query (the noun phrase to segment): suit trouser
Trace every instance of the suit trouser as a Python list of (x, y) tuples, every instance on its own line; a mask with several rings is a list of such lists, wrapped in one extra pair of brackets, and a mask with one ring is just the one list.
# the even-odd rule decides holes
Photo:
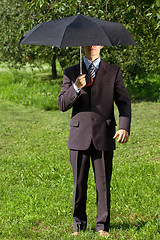
[(75, 231), (85, 230), (87, 225), (86, 205), (87, 195), (87, 186), (88, 176), (90, 165), (90, 157), (91, 157), (95, 180), (96, 185), (97, 197), (97, 215), (95, 223), (96, 231), (101, 230), (109, 231), (110, 219), (110, 183), (112, 172), (112, 167), (113, 151), (99, 151), (95, 149), (95, 148), (92, 142), (89, 149), (83, 151), (79, 150), (70, 150), (70, 159), (73, 171), (74, 183), (75, 186), (73, 198), (73, 206), (74, 228)]

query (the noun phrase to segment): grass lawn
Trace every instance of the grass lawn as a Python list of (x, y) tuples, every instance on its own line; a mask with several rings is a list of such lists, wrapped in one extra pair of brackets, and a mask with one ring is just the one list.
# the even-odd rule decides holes
[[(41, 240), (61, 240), (74, 239), (70, 236), (73, 231), (72, 206), (73, 183), (71, 166), (69, 160), (69, 153), (67, 148), (67, 144), (69, 129), (69, 121), (71, 112), (62, 113), (58, 110), (54, 111), (46, 111), (28, 106), (17, 105), (6, 100), (0, 100), (0, 172), (1, 196), (0, 201), (1, 207), (0, 216), (1, 220), (0, 235), (0, 239), (7, 240), (24, 240), (22, 239)], [(159, 166), (160, 146), (159, 130), (160, 108), (159, 103), (151, 102), (132, 103), (132, 125), (130, 141), (124, 145), (117, 144), (117, 150), (115, 151), (113, 171), (111, 186), (111, 236), (108, 238), (114, 240), (120, 239), (151, 240), (160, 240), (159, 218), (160, 204), (160, 170)], [(95, 233), (94, 224), (96, 213), (96, 204), (95, 186), (93, 176), (93, 171), (91, 168), (89, 176), (87, 208), (88, 218), (88, 230), (75, 238), (84, 240), (99, 239), (101, 238)]]
[[(35, 67), (32, 69), (30, 65), (25, 66), (19, 70), (14, 68), (10, 68), (4, 63), (0, 64), (0, 99), (8, 100), (26, 106), (33, 106), (40, 109), (47, 110), (58, 110), (57, 101), (58, 96), (60, 91), (63, 78), (62, 73), (62, 69), (58, 66), (58, 79), (53, 80), (51, 76), (51, 69), (49, 65), (42, 65), (41, 70)], [(160, 101), (160, 75), (156, 74), (150, 74), (144, 79), (130, 79), (130, 84), (128, 84), (128, 91), (131, 98), (133, 102), (140, 101)]]
[(19, 103), (25, 106), (33, 106), (40, 109), (49, 110), (58, 110), (57, 99), (61, 86), (62, 81), (63, 77), (61, 75), (58, 79), (54, 80), (51, 77), (51, 69), (47, 66), (42, 66), (45, 68), (40, 69), (34, 68), (33, 70), (28, 66), (18, 70), (14, 68), (8, 68), (6, 64), (0, 64), (0, 99), (8, 100), (19, 104)]

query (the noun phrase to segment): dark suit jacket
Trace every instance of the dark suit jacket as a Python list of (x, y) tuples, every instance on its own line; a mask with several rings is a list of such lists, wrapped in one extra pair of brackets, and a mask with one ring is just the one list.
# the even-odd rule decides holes
[[(115, 128), (116, 124), (114, 114), (114, 100), (119, 110), (119, 129), (126, 129), (130, 134), (131, 108), (131, 103), (122, 78), (122, 73), (119, 67), (115, 65), (109, 64), (101, 59), (101, 62), (92, 86), (90, 87), (85, 87), (77, 94), (73, 86), (73, 84), (79, 75), (79, 64), (73, 66), (65, 69), (63, 82), (61, 90), (58, 101), (58, 105), (61, 111), (65, 111), (73, 107), (72, 111), (72, 115), (70, 123), (70, 132), (68, 144), (68, 149), (82, 150), (86, 150), (89, 146), (92, 140), (94, 145), (97, 150), (102, 150), (107, 151), (115, 149), (115, 140), (112, 139), (115, 133)], [(87, 74), (87, 70), (83, 61), (83, 73)], [(88, 76), (87, 79), (88, 82)]]

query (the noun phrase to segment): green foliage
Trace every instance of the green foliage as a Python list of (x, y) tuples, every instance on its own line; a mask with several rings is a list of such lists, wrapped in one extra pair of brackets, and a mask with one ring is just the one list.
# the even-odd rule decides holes
[(142, 100), (151, 101), (160, 101), (160, 75), (152, 74), (151, 74), (143, 78), (135, 78), (133, 81), (132, 79), (128, 85), (128, 88), (129, 94), (132, 100), (133, 101), (137, 100), (142, 101)]
[[(6, 240), (51, 239), (70, 240), (73, 229), (72, 206), (73, 184), (72, 170), (69, 160), (69, 153), (67, 147), (67, 143), (69, 131), (69, 122), (71, 111), (63, 113), (59, 111), (44, 111), (27, 107), (6, 101), (0, 99), (0, 152), (0, 181), (1, 197), (0, 202), (2, 207), (0, 215), (1, 227), (1, 232), (0, 239)], [(159, 103), (140, 103), (132, 104), (132, 129), (130, 139), (128, 143), (124, 145), (117, 144), (117, 149), (115, 153), (113, 165), (113, 172), (111, 184), (111, 235), (108, 239), (115, 240), (119, 239), (130, 240), (158, 240), (160, 236), (158, 227), (159, 223), (159, 195), (160, 191), (159, 184), (159, 134), (158, 130), (159, 126)], [(92, 239), (95, 240), (101, 239), (94, 229), (94, 223), (96, 215), (96, 193), (93, 172), (90, 168), (88, 187), (87, 209), (88, 219), (88, 226), (87, 230), (75, 239), (88, 240)], [(116, 118), (118, 123), (118, 112), (116, 111)]]
[(28, 31), (40, 22), (48, 21), (80, 13), (103, 19), (122, 23), (130, 32), (139, 46), (138, 48), (132, 47), (126, 47), (126, 50), (122, 48), (106, 48), (103, 50), (105, 58), (110, 62), (121, 64), (125, 74), (125, 79), (127, 82), (134, 79), (138, 76), (140, 79), (150, 73), (158, 73), (159, 69), (159, 34), (158, 30), (160, 21), (159, 5), (159, 1), (150, 0), (148, 1), (133, 1), (129, 0), (125, 1), (121, 0), (109, 1), (110, 0), (82, 1), (66, 1), (36, 0), (30, 1), (4, 0), (0, 2), (0, 16), (2, 20), (1, 29), (2, 39), (0, 43), (1, 49), (0, 55), (2, 61), (8, 61), (15, 65), (18, 61), (22, 64), (30, 63), (39, 66), (45, 62), (52, 64), (54, 59), (58, 58), (62, 68), (79, 62), (79, 52), (78, 48), (59, 49), (41, 46), (23, 46), (22, 48), (23, 58), (20, 58), (17, 47), (19, 39)]

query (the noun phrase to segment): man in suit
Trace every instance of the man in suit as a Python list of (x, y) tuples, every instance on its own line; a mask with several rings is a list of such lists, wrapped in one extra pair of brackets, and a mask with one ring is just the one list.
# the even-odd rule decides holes
[[(85, 56), (82, 67), (83, 71), (83, 75), (79, 75), (80, 69), (78, 64), (65, 69), (63, 82), (58, 102), (59, 107), (61, 111), (66, 111), (72, 107), (72, 115), (70, 123), (70, 132), (68, 144), (68, 148), (70, 149), (70, 159), (73, 171), (74, 183), (75, 187), (73, 199), (74, 235), (78, 235), (81, 230), (85, 230), (87, 225), (86, 205), (87, 193), (87, 183), (90, 164), (90, 159), (91, 157), (95, 178), (97, 197), (97, 215), (95, 223), (95, 227), (102, 237), (108, 235), (110, 222), (110, 183), (112, 172), (112, 165), (113, 151), (115, 148), (115, 137), (119, 143), (124, 143), (128, 141), (130, 132), (131, 110), (131, 103), (124, 84), (120, 67), (104, 62), (100, 57), (100, 52), (103, 46), (84, 46)], [(114, 101), (119, 109), (119, 129), (115, 134), (115, 129), (116, 123), (114, 115)], [(92, 78), (93, 84), (89, 83)]]

